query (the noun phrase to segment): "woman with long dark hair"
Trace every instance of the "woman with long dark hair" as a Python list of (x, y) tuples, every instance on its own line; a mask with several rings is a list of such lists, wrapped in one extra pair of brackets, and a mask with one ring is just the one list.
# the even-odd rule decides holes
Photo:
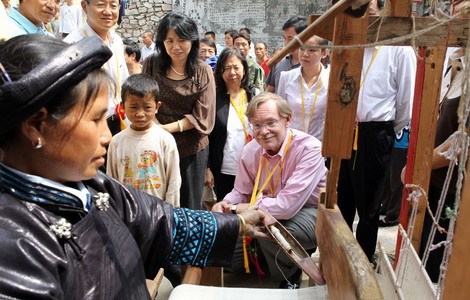
[(215, 107), (215, 86), (213, 74), (211, 68), (199, 59), (199, 39), (196, 23), (184, 14), (176, 13), (169, 13), (163, 17), (157, 28), (156, 35), (156, 46), (158, 54), (154, 54), (144, 62), (143, 72), (155, 78), (159, 84), (160, 90), (158, 97), (162, 104), (156, 117), (162, 128), (173, 134), (177, 144), (180, 156), (180, 168), (182, 180), (180, 195), (180, 206), (195, 209), (202, 209), (201, 195), (204, 184), (204, 177), (208, 156), (208, 136), (214, 127)]

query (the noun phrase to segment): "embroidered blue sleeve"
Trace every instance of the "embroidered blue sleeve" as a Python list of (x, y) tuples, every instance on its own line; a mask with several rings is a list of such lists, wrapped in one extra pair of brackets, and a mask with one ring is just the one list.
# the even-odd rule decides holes
[(173, 233), (173, 247), (167, 262), (171, 264), (179, 265), (188, 264), (196, 266), (205, 266), (209, 255), (216, 239), (217, 229), (217, 222), (213, 214), (208, 211), (191, 210), (184, 208), (175, 208), (174, 213), (175, 227)]

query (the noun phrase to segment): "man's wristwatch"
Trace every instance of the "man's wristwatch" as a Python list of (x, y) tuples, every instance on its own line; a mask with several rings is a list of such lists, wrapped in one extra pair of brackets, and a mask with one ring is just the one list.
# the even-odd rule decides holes
[(232, 204), (231, 206), (231, 210), (232, 214), (237, 214), (237, 208), (238, 204)]

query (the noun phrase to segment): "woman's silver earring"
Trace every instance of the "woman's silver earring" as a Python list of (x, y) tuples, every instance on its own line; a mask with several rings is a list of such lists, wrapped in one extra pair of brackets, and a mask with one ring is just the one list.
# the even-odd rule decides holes
[(43, 146), (42, 141), (40, 137), (38, 137), (38, 139), (37, 144), (33, 147), (36, 149), (41, 149)]

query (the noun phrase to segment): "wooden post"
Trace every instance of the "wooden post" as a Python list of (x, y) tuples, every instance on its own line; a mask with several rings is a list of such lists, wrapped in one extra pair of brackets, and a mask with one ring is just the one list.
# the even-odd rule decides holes
[[(435, 133), (437, 121), (440, 85), (446, 49), (445, 40), (442, 47), (435, 47), (421, 48), (420, 53), (423, 57), (418, 64), (418, 71), (415, 89), (415, 98), (411, 128), (411, 133), (407, 161), (407, 170), (405, 176), (405, 183), (411, 183), (419, 186), (427, 193), (430, 179), (432, 155), (434, 147)], [(418, 214), (414, 226), (413, 234), (410, 238), (416, 251), (419, 252), (424, 219), (426, 211), (426, 200), (423, 196), (420, 200), (418, 206)], [(410, 192), (404, 188), (400, 221), (404, 229), (407, 228), (410, 211), (410, 206), (406, 199)], [(397, 243), (396, 258), (395, 262), (398, 261), (399, 250), (401, 238), (399, 235)]]
[[(328, 185), (326, 200), (326, 208), (333, 208), (337, 202), (337, 195), (336, 188), (339, 175), (339, 171), (341, 159), (345, 159), (349, 158), (351, 154), (356, 115), (358, 94), (360, 87), (362, 65), (364, 49), (356, 48), (342, 51), (338, 50), (333, 51), (331, 59), (331, 67), (328, 94), (328, 100), (325, 120), (324, 135), (322, 146), (322, 156), (331, 158), (331, 164), (327, 179)], [(338, 45), (356, 45), (364, 43), (367, 30), (368, 17), (356, 18), (343, 13), (336, 18), (334, 28), (333, 44)]]

